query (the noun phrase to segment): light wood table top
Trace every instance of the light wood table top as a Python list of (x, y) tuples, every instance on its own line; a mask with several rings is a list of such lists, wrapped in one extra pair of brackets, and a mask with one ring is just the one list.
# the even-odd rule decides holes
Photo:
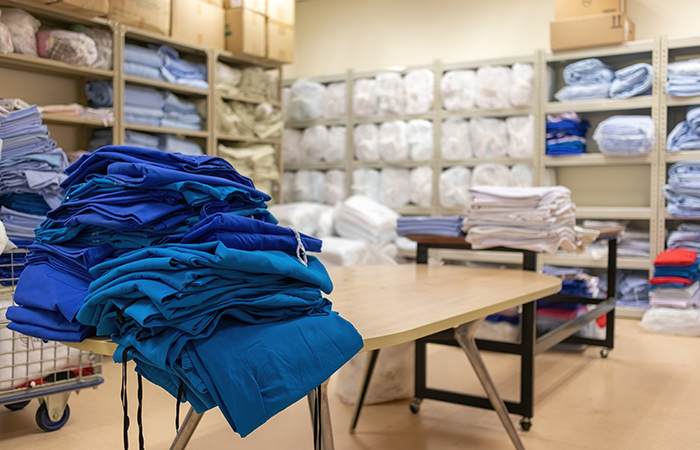
[[(335, 287), (329, 298), (333, 303), (333, 309), (355, 326), (364, 339), (364, 352), (412, 341), (486, 316), (525, 303), (557, 293), (561, 288), (561, 281), (557, 278), (528, 271), (470, 268), (455, 266), (431, 266), (417, 265), (336, 267), (328, 270)], [(105, 355), (113, 355), (117, 345), (105, 338), (93, 338), (78, 344), (66, 344), (76, 348)]]

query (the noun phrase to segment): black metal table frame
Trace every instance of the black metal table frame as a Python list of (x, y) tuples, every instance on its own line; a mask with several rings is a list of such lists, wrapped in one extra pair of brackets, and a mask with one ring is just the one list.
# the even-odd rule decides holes
[[(605, 358), (614, 347), (616, 276), (617, 272), (617, 238), (610, 238), (608, 242), (608, 255), (607, 268), (608, 280), (607, 295), (606, 299), (572, 296), (557, 294), (543, 299), (551, 302), (599, 305), (592, 310), (539, 337), (536, 336), (536, 300), (522, 305), (521, 324), (521, 338), (519, 343), (477, 339), (476, 343), (480, 350), (516, 355), (520, 356), (520, 402), (506, 401), (505, 405), (510, 413), (522, 416), (520, 424), (524, 431), (528, 431), (532, 424), (531, 420), (534, 416), (534, 357), (560, 343), (581, 344), (603, 347), (600, 355)], [(417, 413), (423, 400), (430, 399), (487, 409), (494, 409), (487, 397), (464, 394), (430, 388), (426, 386), (427, 344), (460, 346), (454, 338), (454, 331), (449, 329), (415, 341), (415, 396), (410, 406), (412, 412)], [(380, 350), (375, 350), (371, 354), (367, 370), (350, 429), (351, 434), (355, 430), (378, 356)], [(418, 243), (417, 254), (417, 264), (427, 264), (429, 249), (449, 249), (472, 250), (470, 244), (428, 243)], [(573, 335), (585, 326), (606, 314), (606, 339), (583, 338)], [(531, 251), (498, 247), (487, 251), (497, 251), (518, 252), (523, 254), (523, 270), (537, 271), (537, 253)]]

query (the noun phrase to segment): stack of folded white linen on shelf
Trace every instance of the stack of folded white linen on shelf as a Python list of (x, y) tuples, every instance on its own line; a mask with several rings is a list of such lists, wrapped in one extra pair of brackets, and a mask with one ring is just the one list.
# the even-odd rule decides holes
[(600, 152), (607, 155), (618, 156), (635, 156), (649, 153), (654, 145), (655, 137), (655, 127), (653, 119), (649, 116), (613, 116), (601, 122), (594, 132), (593, 139), (597, 142)]
[(295, 173), (294, 192), (294, 200), (298, 202), (309, 202), (324, 203), (325, 197), (325, 176), (322, 172), (315, 170), (300, 170)]
[(299, 129), (283, 129), (282, 140), (282, 155), (283, 159), (286, 164), (294, 164), (302, 162), (305, 158), (301, 150), (301, 145), (302, 133)]
[(414, 161), (426, 161), (432, 159), (433, 149), (433, 129), (432, 122), (421, 119), (408, 121), (407, 137), (409, 150), (409, 158)]
[(509, 144), (508, 137), (508, 130), (505, 121), (499, 119), (485, 118), (473, 118), (470, 122), (470, 132), (474, 155), (477, 158), (490, 159), (499, 158), (503, 158), (507, 157)]
[(393, 208), (397, 208), (405, 206), (410, 201), (411, 185), (411, 175), (408, 169), (386, 168), (381, 170), (381, 190), (380, 203)]
[(339, 170), (330, 170), (325, 173), (325, 202), (330, 205), (334, 205), (339, 202), (345, 199), (346, 195), (345, 182), (345, 171)]
[(257, 105), (236, 101), (227, 102), (217, 99), (216, 104), (217, 125), (219, 132), (233, 134), (239, 136), (256, 136), (263, 139), (277, 136), (282, 132), (283, 128), (282, 114), (280, 109), (272, 106), (267, 103), (262, 103)]
[(472, 186), (501, 186), (503, 187), (510, 186), (510, 171), (507, 166), (497, 163), (483, 163), (478, 165), (473, 169), (471, 181), (472, 181)]
[(358, 161), (373, 162), (380, 160), (379, 141), (379, 128), (374, 124), (373, 123), (358, 125), (354, 130), (354, 139), (355, 155)]
[(476, 89), (476, 73), (472, 70), (453, 70), (445, 73), (441, 80), (441, 91), (444, 109), (450, 111), (473, 109), (475, 105)]
[(563, 72), (563, 76), (564, 80), (567, 85), (556, 93), (555, 98), (561, 102), (604, 99), (609, 97), (609, 93), (614, 76), (612, 68), (597, 59), (587, 59), (570, 64), (566, 66)]
[(674, 216), (684, 218), (700, 218), (700, 161), (681, 161), (671, 166), (668, 173), (669, 177), (668, 182), (664, 187), (664, 194), (667, 200), (667, 205), (668, 213)]
[(670, 63), (667, 68), (668, 80), (666, 84), (666, 91), (670, 96), (685, 97), (700, 95), (700, 59), (693, 59), (685, 61)]
[(517, 164), (511, 167), (510, 172), (510, 181), (509, 185), (512, 187), (533, 187), (533, 175), (532, 166), (528, 164), (520, 163), (522, 164)]
[(466, 167), (456, 166), (443, 171), (440, 175), (439, 184), (439, 197), (440, 205), (445, 208), (462, 208), (467, 204), (468, 198), (468, 191), (471, 184), (470, 179), (471, 175), (470, 171)]
[(527, 116), (520, 116), (510, 117), (505, 120), (508, 136), (508, 144), (507, 153), (510, 158), (519, 159), (527, 159), (532, 158), (534, 151), (534, 116), (529, 115)]
[(650, 258), (650, 233), (647, 231), (636, 230), (628, 228), (621, 236), (617, 250), (618, 252), (618, 257), (645, 258)]
[(409, 145), (407, 137), (408, 125), (403, 121), (389, 121), (381, 124), (379, 128), (378, 137), (378, 144), (379, 154), (382, 160), (390, 162), (402, 162), (408, 160), (409, 150)]
[(404, 86), (406, 98), (406, 103), (405, 110), (406, 114), (421, 114), (429, 112), (432, 108), (434, 96), (434, 73), (429, 69), (421, 69), (408, 72), (404, 77)]
[(229, 162), (240, 174), (253, 180), (255, 184), (261, 192), (271, 193), (273, 184), (279, 177), (279, 169), (275, 161), (276, 150), (274, 146), (267, 144), (259, 144), (236, 148), (229, 147), (219, 144), (218, 149), (218, 156)]
[(380, 171), (373, 169), (357, 169), (353, 171), (352, 190), (353, 195), (358, 195), (366, 197), (378, 202), (382, 200), (382, 185)]
[(442, 127), (441, 146), (441, 156), (443, 160), (451, 161), (467, 159), (473, 157), (473, 151), (471, 141), (469, 122), (460, 118), (450, 118), (443, 121)]
[(266, 71), (259, 67), (254, 66), (244, 68), (241, 73), (241, 79), (238, 88), (238, 94), (247, 97), (259, 99), (264, 99), (271, 102), (276, 102), (280, 101), (279, 95), (278, 72), (274, 70)]
[(560, 246), (570, 252), (578, 251), (597, 238), (598, 232), (592, 240), (587, 238), (586, 242), (578, 241), (575, 229), (575, 206), (571, 201), (571, 191), (562, 186), (522, 188), (482, 186), (470, 188), (470, 202), (466, 207), (463, 231), (467, 232), (467, 241), (476, 249), (480, 249), (500, 246), (546, 252), (553, 255)]
[(512, 73), (512, 83), (510, 87), (510, 101), (513, 107), (529, 106), (532, 102), (532, 93), (534, 77), (534, 69), (532, 64), (522, 63), (516, 63), (511, 67)]
[(89, 120), (100, 121), (106, 126), (110, 123), (114, 121), (114, 113), (112, 107), (100, 108), (93, 108), (85, 107), (74, 102), (73, 104), (59, 105), (50, 105), (38, 107), (40, 113), (45, 114), (56, 114)]
[(338, 204), (334, 212), (335, 229), (338, 235), (345, 238), (360, 240), (376, 246), (383, 246), (397, 238), (396, 229), (399, 214), (369, 198), (355, 195)]
[(241, 69), (235, 68), (217, 61), (216, 66), (216, 88), (219, 93), (231, 95), (236, 95), (240, 92), (238, 88), (241, 80), (242, 74)]
[(294, 120), (300, 121), (313, 120), (321, 118), (323, 114), (323, 103), (326, 92), (326, 87), (319, 83), (300, 78), (291, 85), (290, 106), (290, 117)]
[(406, 101), (405, 89), (403, 79), (399, 73), (391, 72), (378, 74), (375, 79), (376, 105), (376, 113), (381, 116), (392, 115), (401, 115), (405, 113)]
[(689, 109), (686, 115), (686, 120), (676, 125), (667, 138), (667, 151), (683, 151), (700, 150), (700, 108), (697, 107)]
[(410, 202), (419, 207), (427, 208), (431, 206), (432, 196), (432, 187), (433, 171), (431, 167), (427, 166), (422, 166), (411, 170), (410, 175), (410, 192), (409, 196)]
[(366, 117), (376, 115), (376, 106), (377, 100), (375, 88), (376, 87), (376, 83), (374, 79), (361, 79), (356, 81), (355, 82), (353, 88), (353, 111), (355, 116), (360, 117)]
[(279, 225), (285, 227), (291, 227), (301, 233), (311, 236), (315, 236), (322, 237), (321, 226), (322, 217), (328, 215), (332, 216), (333, 212), (333, 207), (317, 203), (302, 202), (296, 203), (288, 203), (280, 205), (271, 205), (269, 208), (270, 213), (279, 221)]
[(316, 125), (304, 129), (300, 143), (300, 150), (303, 157), (302, 162), (319, 162), (323, 160), (329, 145), (329, 135), (328, 128), (322, 125)]
[(667, 242), (667, 249), (684, 249), (696, 251), (700, 251), (700, 224), (684, 223), (679, 225), (678, 229), (670, 233)]
[(345, 158), (346, 136), (346, 127), (342, 126), (333, 126), (329, 128), (328, 145), (323, 160), (330, 163), (340, 162)]
[(323, 116), (328, 119), (336, 119), (344, 116), (346, 112), (346, 83), (343, 82), (339, 83), (332, 83), (327, 86), (323, 103)]
[(458, 237), (464, 235), (462, 231), (463, 217), (459, 216), (439, 216), (435, 217), (427, 216), (412, 216), (407, 217), (399, 217), (397, 224), (397, 235), (402, 236), (420, 234), (434, 235), (450, 237)]
[(512, 78), (513, 74), (511, 68), (502, 66), (482, 66), (477, 70), (476, 77), (476, 93), (475, 97), (477, 106), (482, 109), (503, 109), (512, 107), (511, 98)]

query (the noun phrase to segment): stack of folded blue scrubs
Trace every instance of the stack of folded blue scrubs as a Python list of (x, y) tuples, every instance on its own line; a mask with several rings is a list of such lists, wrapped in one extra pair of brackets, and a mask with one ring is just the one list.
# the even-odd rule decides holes
[(668, 136), (667, 141), (667, 151), (687, 151), (700, 150), (700, 107), (689, 108), (686, 114), (686, 120), (679, 123), (674, 128)]
[(571, 112), (570, 113), (554, 114), (547, 115), (546, 132), (546, 154), (550, 156), (565, 156), (582, 154), (586, 152), (586, 134), (590, 126), (588, 121), (581, 120), (577, 113)]
[(604, 99), (609, 97), (610, 88), (615, 75), (611, 67), (596, 59), (587, 59), (567, 65), (563, 72), (563, 76), (566, 86), (560, 90), (555, 94), (555, 98), (561, 102)]
[(124, 72), (128, 75), (162, 81), (204, 89), (208, 89), (206, 64), (195, 63), (181, 59), (178, 52), (169, 46), (147, 48), (127, 43), (124, 48)]
[(449, 237), (458, 237), (463, 236), (462, 227), (464, 218), (460, 216), (445, 216), (439, 217), (421, 216), (409, 217), (399, 217), (397, 224), (397, 235), (402, 236), (420, 234), (435, 235)]
[(255, 189), (252, 182), (219, 157), (181, 155), (130, 147), (106, 147), (84, 157), (67, 169), (66, 196), (61, 206), (51, 211), (37, 233), (14, 299), (19, 306), (8, 309), (9, 329), (49, 340), (79, 341), (94, 333), (110, 336), (119, 346), (114, 361), (135, 360), (137, 372), (178, 398), (190, 402), (198, 413), (218, 406), (234, 430), (244, 436), (321, 384), (362, 348), (362, 340), (354, 327), (331, 310), (331, 303), (322, 296), (333, 290), (331, 281), (321, 262), (305, 253), (321, 251), (321, 241), (279, 226), (265, 204), (271, 197)]

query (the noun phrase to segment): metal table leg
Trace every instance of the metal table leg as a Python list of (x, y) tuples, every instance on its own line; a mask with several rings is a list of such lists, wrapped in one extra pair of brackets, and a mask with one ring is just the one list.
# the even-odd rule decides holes
[(475, 342), (475, 333), (479, 326), (484, 320), (484, 318), (460, 326), (455, 329), (455, 338), (466, 354), (490, 401), (494, 409), (498, 415), (516, 449), (519, 450), (525, 450), (523, 445), (518, 435), (515, 427), (511, 421), (504, 403), (500, 397), (484, 363)]
[(362, 388), (359, 394), (349, 432), (350, 434), (354, 434), (364, 402), (370, 383), (372, 376), (380, 350), (378, 349), (371, 352)]
[(334, 446), (327, 389), (328, 380), (307, 395), (310, 410), (312, 419), (314, 443), (314, 450), (334, 450)]
[(200, 421), (204, 414), (199, 414), (191, 407), (177, 435), (170, 448), (170, 450), (184, 450), (187, 446)]

